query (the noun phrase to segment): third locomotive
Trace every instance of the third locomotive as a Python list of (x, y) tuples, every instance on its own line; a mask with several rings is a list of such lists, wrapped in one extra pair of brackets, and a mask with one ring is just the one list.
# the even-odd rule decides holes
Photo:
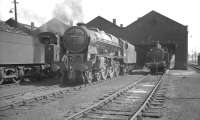
[(160, 45), (159, 41), (157, 41), (154, 47), (149, 50), (146, 57), (146, 65), (145, 63), (146, 67), (148, 67), (149, 68), (151, 73), (154, 74), (158, 73), (159, 72), (163, 73), (168, 68), (169, 64), (169, 54), (167, 49), (162, 48), (161, 43)]

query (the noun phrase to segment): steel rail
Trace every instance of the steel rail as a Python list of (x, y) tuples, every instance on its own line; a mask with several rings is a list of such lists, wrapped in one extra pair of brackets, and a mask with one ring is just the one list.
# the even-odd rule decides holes
[(15, 86), (20, 84), (18, 83), (11, 83), (9, 84), (0, 84), (0, 89), (3, 89), (7, 87), (10, 87)]
[(39, 91), (46, 90), (50, 89), (49, 88), (41, 87), (43, 88), (38, 88), (25, 91), (12, 94), (11, 94), (0, 96), (0, 101), (1, 99), (5, 99), (14, 98), (16, 96), (20, 96), (21, 94), (21, 96), (27, 93)]
[[(0, 100), (4, 98), (7, 99), (8, 98), (12, 98), (14, 96), (20, 95), (18, 96), (23, 95), (25, 94), (33, 91), (38, 91), (47, 90), (50, 88), (44, 87), (39, 87), (41, 88), (32, 89), (27, 91), (19, 92), (12, 94), (11, 94), (0, 96)], [(4, 88), (8, 89), (14, 87), (12, 86), (20, 87), (20, 84), (18, 83), (13, 83), (9, 84), (6, 84), (0, 85), (0, 89), (6, 89)], [(85, 84), (87, 85), (82, 84), (74, 87), (64, 89), (66, 90), (70, 89), (68, 90), (75, 89), (81, 87), (93, 85), (98, 84), (102, 82), (106, 82), (104, 81), (96, 81), (91, 84)]]
[(169, 70), (166, 71), (166, 72), (162, 77), (157, 83), (156, 85), (149, 95), (146, 99), (142, 106), (137, 110), (138, 111), (134, 113), (128, 120), (139, 120), (137, 119), (141, 120), (140, 119), (142, 115), (142, 112), (145, 108), (146, 106), (149, 102), (152, 97), (160, 85), (160, 84), (165, 78), (166, 74), (168, 74)]
[(199, 73), (200, 71), (200, 65), (190, 64), (189, 66), (198, 71)]

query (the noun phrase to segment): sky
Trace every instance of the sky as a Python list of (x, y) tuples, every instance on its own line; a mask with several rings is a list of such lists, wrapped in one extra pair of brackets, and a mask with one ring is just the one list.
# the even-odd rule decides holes
[[(200, 39), (199, 35), (200, 21), (200, 15), (199, 13), (200, 9), (199, 5), (199, 0), (16, 0), (19, 2), (17, 6), (18, 10), (18, 22), (29, 24), (33, 21), (37, 27), (54, 17), (58, 17), (64, 21), (69, 20), (84, 22), (86, 23), (98, 16), (101, 16), (108, 20), (112, 22), (112, 18), (116, 18), (118, 25), (122, 24), (126, 26), (130, 24), (139, 18), (151, 11), (154, 10), (182, 24), (188, 26), (188, 53), (200, 52)], [(14, 14), (9, 12), (14, 6), (12, 2), (14, 0), (0, 0), (0, 20), (6, 20), (10, 18), (10, 17), (14, 17)]]

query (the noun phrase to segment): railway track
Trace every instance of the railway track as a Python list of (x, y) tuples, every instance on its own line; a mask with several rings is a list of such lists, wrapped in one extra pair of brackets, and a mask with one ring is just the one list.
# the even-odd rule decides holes
[(16, 92), (16, 93), (5, 95), (0, 96), (0, 100), (4, 99), (8, 100), (13, 98), (17, 96), (21, 96), (28, 93), (40, 91), (44, 90), (48, 90), (50, 88), (44, 87), (39, 87), (39, 88), (27, 90), (25, 91), (26, 90)]
[[(141, 79), (126, 87), (109, 96), (103, 100), (77, 113), (70, 116), (66, 114), (65, 116), (65, 120), (127, 120), (140, 120), (141, 117), (147, 116), (151, 116), (158, 117), (162, 115), (154, 112), (148, 111), (150, 109), (149, 105), (156, 110), (160, 111), (161, 107), (158, 105), (161, 105), (164, 100), (164, 94), (166, 90), (158, 92), (158, 89), (163, 79), (164, 80), (165, 79), (165, 75), (161, 76), (161, 75), (156, 76), (152, 76), (148, 75), (143, 79)], [(152, 107), (152, 105), (156, 105), (154, 106)]]
[(198, 65), (192, 64), (188, 65), (197, 71), (200, 72), (200, 66)]
[[(91, 86), (102, 83), (103, 82), (110, 80), (114, 80), (115, 78), (113, 79), (104, 80), (93, 82), (92, 84), (80, 85), (72, 87), (68, 87), (62, 88), (57, 85), (53, 86), (49, 86), (49, 87), (46, 86), (34, 87), (27, 89), (27, 85), (23, 90), (19, 90), (14, 93), (11, 92), (10, 94), (1, 95), (0, 98), (0, 111), (9, 109), (14, 107), (21, 106), (31, 103), (38, 102), (44, 100), (48, 100), (48, 99), (52, 100), (53, 99), (57, 99), (57, 97), (59, 97), (63, 96), (68, 93), (79, 91), (83, 88), (88, 87), (86, 86)], [(17, 87), (22, 87), (22, 86), (14, 84), (8, 84), (8, 86), (5, 86), (1, 88), (0, 89), (3, 90), (4, 88), (9, 89), (9, 88), (11, 89), (15, 87), (16, 87), (15, 89), (17, 90)], [(5, 89), (4, 91), (6, 92)]]
[[(52, 94), (56, 94), (56, 90), (58, 92), (62, 91), (59, 89), (56, 88), (58, 87), (40, 87), (36, 88), (36, 86), (34, 90), (34, 88), (27, 89), (29, 90), (23, 89), (25, 90), (18, 91), (14, 93), (11, 92), (10, 94), (0, 96), (0, 111), (5, 110), (18, 106), (34, 102), (38, 102), (37, 101), (47, 98), (44, 96)], [(55, 92), (48, 92), (51, 91), (50, 90)]]
[(19, 83), (11, 83), (9, 84), (2, 84), (0, 85), (0, 89), (11, 87), (19, 85)]
[[(18, 91), (15, 93), (5, 95), (1, 95), (0, 98), (0, 100), (4, 99), (8, 100), (16, 97), (17, 96), (21, 96), (27, 94), (27, 93), (43, 91), (51, 89), (57, 89), (61, 88), (56, 85), (48, 87), (47, 86), (43, 87), (44, 86), (40, 87), (33, 87), (32, 89), (28, 89), (28, 90), (24, 88), (24, 91), (23, 89)], [(91, 83), (93, 84), (80, 85), (72, 87), (68, 87), (65, 89), (64, 87), (64, 90), (74, 90), (78, 89), (82, 87), (85, 87), (89, 85), (93, 85), (103, 82), (103, 80), (99, 81), (98, 81)], [(0, 89), (10, 89), (16, 87), (23, 87), (16, 83), (12, 83), (14, 84), (8, 84), (2, 85), (1, 84)]]
[[(37, 85), (35, 82), (35, 84), (31, 82), (28, 82), (23, 84), (22, 85), (18, 83), (7, 84), (1, 85), (0, 86), (0, 100), (6, 99), (7, 100), (17, 97), (17, 96), (21, 96), (25, 94), (38, 91), (47, 90), (53, 88), (54, 88), (57, 86), (52, 84), (55, 82), (51, 83), (51, 85), (49, 86), (44, 84), (44, 87), (41, 83), (41, 85)], [(46, 82), (52, 82), (50, 81), (42, 81), (43, 83)]]

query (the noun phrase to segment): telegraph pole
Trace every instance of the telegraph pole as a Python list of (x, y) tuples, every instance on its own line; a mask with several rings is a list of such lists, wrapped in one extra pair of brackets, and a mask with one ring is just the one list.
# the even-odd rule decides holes
[(15, 18), (16, 24), (18, 22), (17, 19), (17, 6), (18, 2), (15, 0), (14, 0), (13, 4), (14, 2), (14, 6)]

